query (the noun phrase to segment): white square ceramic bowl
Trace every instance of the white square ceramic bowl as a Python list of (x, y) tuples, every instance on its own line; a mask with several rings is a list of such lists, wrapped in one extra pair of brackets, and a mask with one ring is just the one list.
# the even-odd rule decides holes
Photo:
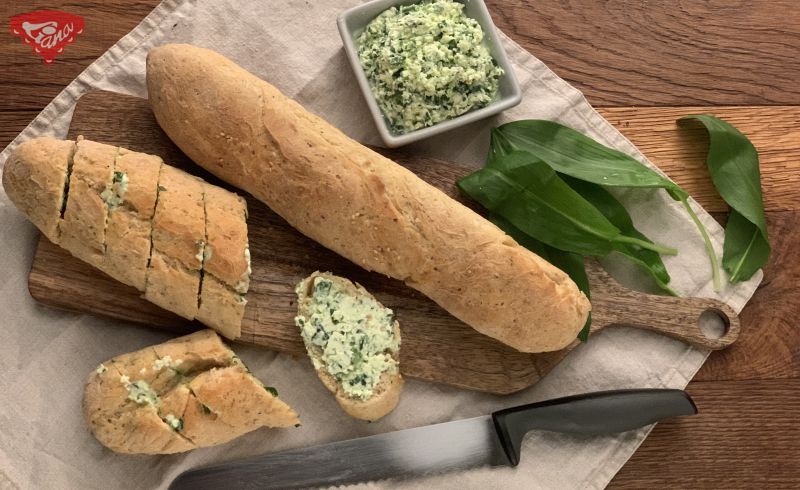
[(438, 134), (499, 113), (518, 104), (521, 100), (521, 91), (505, 52), (502, 47), (492, 20), (483, 0), (457, 0), (465, 5), (465, 15), (478, 21), (484, 33), (486, 44), (492, 56), (505, 73), (500, 77), (498, 99), (484, 107), (428, 127), (402, 134), (393, 132), (377, 103), (359, 59), (356, 44), (356, 40), (367, 24), (379, 14), (393, 6), (407, 5), (420, 2), (418, 0), (373, 0), (345, 11), (337, 19), (338, 28), (349, 60), (384, 143), (389, 147), (397, 147)]

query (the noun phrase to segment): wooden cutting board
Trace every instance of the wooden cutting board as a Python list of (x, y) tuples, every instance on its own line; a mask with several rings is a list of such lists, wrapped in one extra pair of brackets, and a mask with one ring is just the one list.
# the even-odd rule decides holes
[[(365, 271), (300, 234), (263, 204), (246, 195), (249, 209), (248, 227), (252, 262), (251, 286), (240, 342), (305, 356), (304, 346), (293, 320), (296, 310), (294, 284), (315, 270), (331, 271), (361, 283), (383, 303), (395, 311), (402, 330), (401, 369), (406, 376), (499, 394), (508, 394), (525, 388), (537, 382), (572, 350), (578, 342), (559, 352), (536, 354), (521, 353), (481, 334), (454, 318), (427, 298), (398, 281)], [(711, 299), (666, 297), (643, 294), (621, 287), (593, 262), (589, 264), (593, 311), (593, 333), (613, 325), (623, 325), (656, 331), (708, 349), (721, 349), (735, 341), (739, 332), (739, 321), (734, 311), (725, 304)], [(144, 300), (134, 288), (123, 285), (75, 258), (46, 239), (40, 238), (29, 277), (29, 289), (33, 297), (44, 304), (70, 310), (93, 313), (182, 333), (202, 328), (198, 323), (187, 321)], [(161, 131), (144, 99), (105, 92), (93, 92), (80, 99), (75, 110), (68, 137), (73, 140), (78, 136), (162, 156), (165, 161), (220, 185), (230, 188), (191, 162)], [(380, 150), (432, 184), (467, 205), (453, 183), (470, 170), (451, 163)], [(708, 338), (699, 328), (699, 316), (708, 310), (722, 318), (728, 328), (721, 338)]]

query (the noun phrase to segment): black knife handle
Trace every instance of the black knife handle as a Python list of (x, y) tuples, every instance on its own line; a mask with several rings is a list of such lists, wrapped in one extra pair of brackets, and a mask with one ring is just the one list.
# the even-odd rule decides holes
[(685, 391), (670, 389), (633, 389), (598, 392), (555, 399), (502, 410), (493, 413), (492, 417), (499, 436), (510, 462), (514, 467), (519, 464), (521, 444), (526, 433), (532, 430), (541, 430), (565, 433), (593, 435), (603, 435), (628, 431), (648, 425), (669, 417), (697, 414), (696, 405)]

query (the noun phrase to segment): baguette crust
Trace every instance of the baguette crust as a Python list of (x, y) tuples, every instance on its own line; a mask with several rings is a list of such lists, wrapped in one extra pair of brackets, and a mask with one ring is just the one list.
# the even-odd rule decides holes
[(198, 310), (198, 293), (200, 286), (200, 275), (198, 271), (189, 270), (177, 261), (165, 255), (154, 249), (151, 253), (150, 263), (148, 268), (144, 298), (157, 305), (190, 320), (194, 319)]
[(584, 325), (590, 309), (589, 302), (567, 275), (521, 246), (495, 226), (402, 167), (354, 141), (271, 86), (215, 52), (188, 45), (166, 45), (150, 50), (147, 63), (147, 80), (151, 104), (159, 124), (171, 138), (193, 160), (222, 179), (253, 194), (306, 235), (365, 268), (404, 281), (477, 330), (524, 352), (555, 351), (570, 344)]
[[(59, 226), (67, 181), (69, 166), (75, 151), (75, 142), (47, 138), (38, 138), (21, 143), (9, 157), (3, 169), (3, 186), (9, 198), (42, 232), (50, 240), (55, 243), (59, 242), (60, 233)], [(27, 164), (34, 161), (44, 163), (34, 166)]]
[(119, 281), (132, 285), (141, 291), (145, 289), (147, 265), (150, 257), (152, 222), (157, 194), (157, 186), (162, 162), (159, 157), (131, 151), (121, 148), (115, 162), (115, 171), (126, 176), (127, 188), (120, 206), (110, 210), (106, 234), (106, 272)]
[[(220, 444), (261, 427), (286, 427), (298, 424), (297, 414), (283, 402), (271, 394), (241, 363), (232, 351), (225, 346), (217, 335), (208, 329), (169, 342), (116, 357), (104, 363), (89, 375), (84, 394), (84, 414), (91, 431), (100, 442), (114, 451), (124, 453), (167, 454)], [(131, 385), (143, 386), (148, 396), (140, 398), (130, 389)], [(157, 352), (170, 352), (161, 357)]]
[[(50, 240), (119, 281), (137, 288), (149, 300), (188, 319), (201, 316), (200, 320), (231, 338), (239, 336), (246, 303), (244, 296), (249, 286), (249, 251), (247, 243), (246, 204), (240, 197), (163, 163), (159, 157), (80, 139), (76, 142), (39, 138), (21, 144), (9, 157), (3, 173), (3, 186), (11, 200)], [(211, 258), (211, 248), (206, 253), (207, 227), (216, 249), (217, 260), (209, 260), (209, 271), (203, 271), (206, 258)], [(202, 289), (203, 272), (208, 279), (208, 287)]]
[[(378, 420), (393, 410), (398, 403), (404, 382), (398, 368), (393, 368), (382, 373), (372, 396), (364, 400), (348, 396), (342, 386), (325, 368), (324, 363), (319, 361), (322, 356), (322, 349), (318, 346), (306, 343), (306, 348), (310, 357), (317, 360), (321, 366), (315, 371), (325, 387), (335, 395), (336, 400), (344, 411), (352, 417), (363, 420), (372, 421)], [(298, 315), (310, 319), (314, 282), (315, 278), (321, 277), (336, 283), (344, 294), (353, 297), (375, 299), (363, 286), (332, 274), (316, 271), (301, 282), (297, 289), (298, 297)], [(393, 326), (394, 336), (400, 345), (401, 340), (399, 324), (395, 319)], [(399, 350), (388, 353), (399, 363)]]
[(60, 244), (78, 258), (98, 268), (104, 268), (105, 238), (106, 224), (109, 211), (107, 203), (100, 195), (111, 186), (115, 159), (119, 148), (79, 138), (74, 156), (70, 178), (66, 209), (61, 223)]
[(238, 338), (241, 334), (241, 325), (247, 302), (244, 297), (227, 287), (213, 275), (208, 274), (203, 277), (200, 298), (200, 303), (196, 318), (206, 324), (213, 324), (218, 332), (227, 338), (232, 339)]
[(206, 240), (205, 229), (205, 215), (203, 201), (203, 193), (204, 181), (174, 167), (163, 166), (159, 180), (160, 189), (153, 222), (153, 248), (178, 261), (187, 269), (193, 271), (201, 270), (203, 252)]
[(249, 272), (250, 266), (249, 255), (241, 252), (248, 249), (248, 240), (246, 223), (247, 209), (245, 200), (241, 197), (216, 186), (205, 184), (206, 220), (207, 241), (203, 265), (204, 271), (211, 274), (231, 288), (240, 292), (246, 292), (249, 287)]

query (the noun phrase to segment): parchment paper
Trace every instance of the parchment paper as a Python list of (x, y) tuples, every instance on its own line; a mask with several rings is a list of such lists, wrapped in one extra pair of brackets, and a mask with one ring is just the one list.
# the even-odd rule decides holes
[[(684, 387), (703, 363), (708, 353), (656, 334), (624, 328), (607, 329), (576, 350), (536, 387), (512, 396), (500, 397), (410, 380), (397, 409), (379, 423), (366, 424), (347, 417), (317, 379), (307, 358), (296, 359), (256, 348), (236, 347), (242, 358), (263, 381), (278, 388), (282, 398), (299, 411), (304, 425), (298, 429), (260, 430), (221, 447), (162, 457), (117, 455), (102, 447), (89, 433), (81, 415), (82, 387), (88, 372), (107, 358), (168, 339), (171, 335), (102, 318), (51, 310), (37, 305), (26, 290), (27, 277), (37, 233), (0, 191), (0, 373), (0, 488), (164, 488), (179, 473), (187, 468), (268, 452), (486, 414), (496, 409), (547, 398), (596, 390), (639, 387)], [(337, 14), (358, 2), (354, 0), (303, 1), (167, 0), (69, 85), (0, 156), (0, 165), (18, 142), (40, 135), (65, 136), (76, 99), (91, 89), (105, 89), (145, 97), (144, 60), (150, 47), (171, 42), (186, 42), (215, 49), (249, 69), (362, 142), (379, 144), (378, 136), (345, 57), (335, 22)], [(603, 488), (649, 433), (649, 428), (612, 437), (575, 437), (533, 432), (525, 443), (519, 468), (481, 469), (411, 480), (364, 484), (362, 488)], [(524, 118), (545, 118), (562, 122), (646, 162), (646, 158), (587, 103), (581, 93), (562, 80), (536, 58), (502, 36), (525, 94), (522, 104), (500, 116), (418, 144), (414, 151), (471, 166), (482, 165), (488, 142), (488, 128), (501, 122)], [(632, 190), (620, 194), (638, 227), (656, 241), (678, 247), (680, 256), (666, 259), (675, 289), (687, 295), (713, 296), (709, 267), (699, 234), (679, 206), (661, 191)], [(762, 278), (760, 273), (746, 283), (726, 287), (718, 296), (740, 311)], [(614, 258), (604, 261), (611, 272), (626, 285), (642, 287), (641, 274)], [(721, 254), (723, 231), (707, 213), (695, 206)]]

